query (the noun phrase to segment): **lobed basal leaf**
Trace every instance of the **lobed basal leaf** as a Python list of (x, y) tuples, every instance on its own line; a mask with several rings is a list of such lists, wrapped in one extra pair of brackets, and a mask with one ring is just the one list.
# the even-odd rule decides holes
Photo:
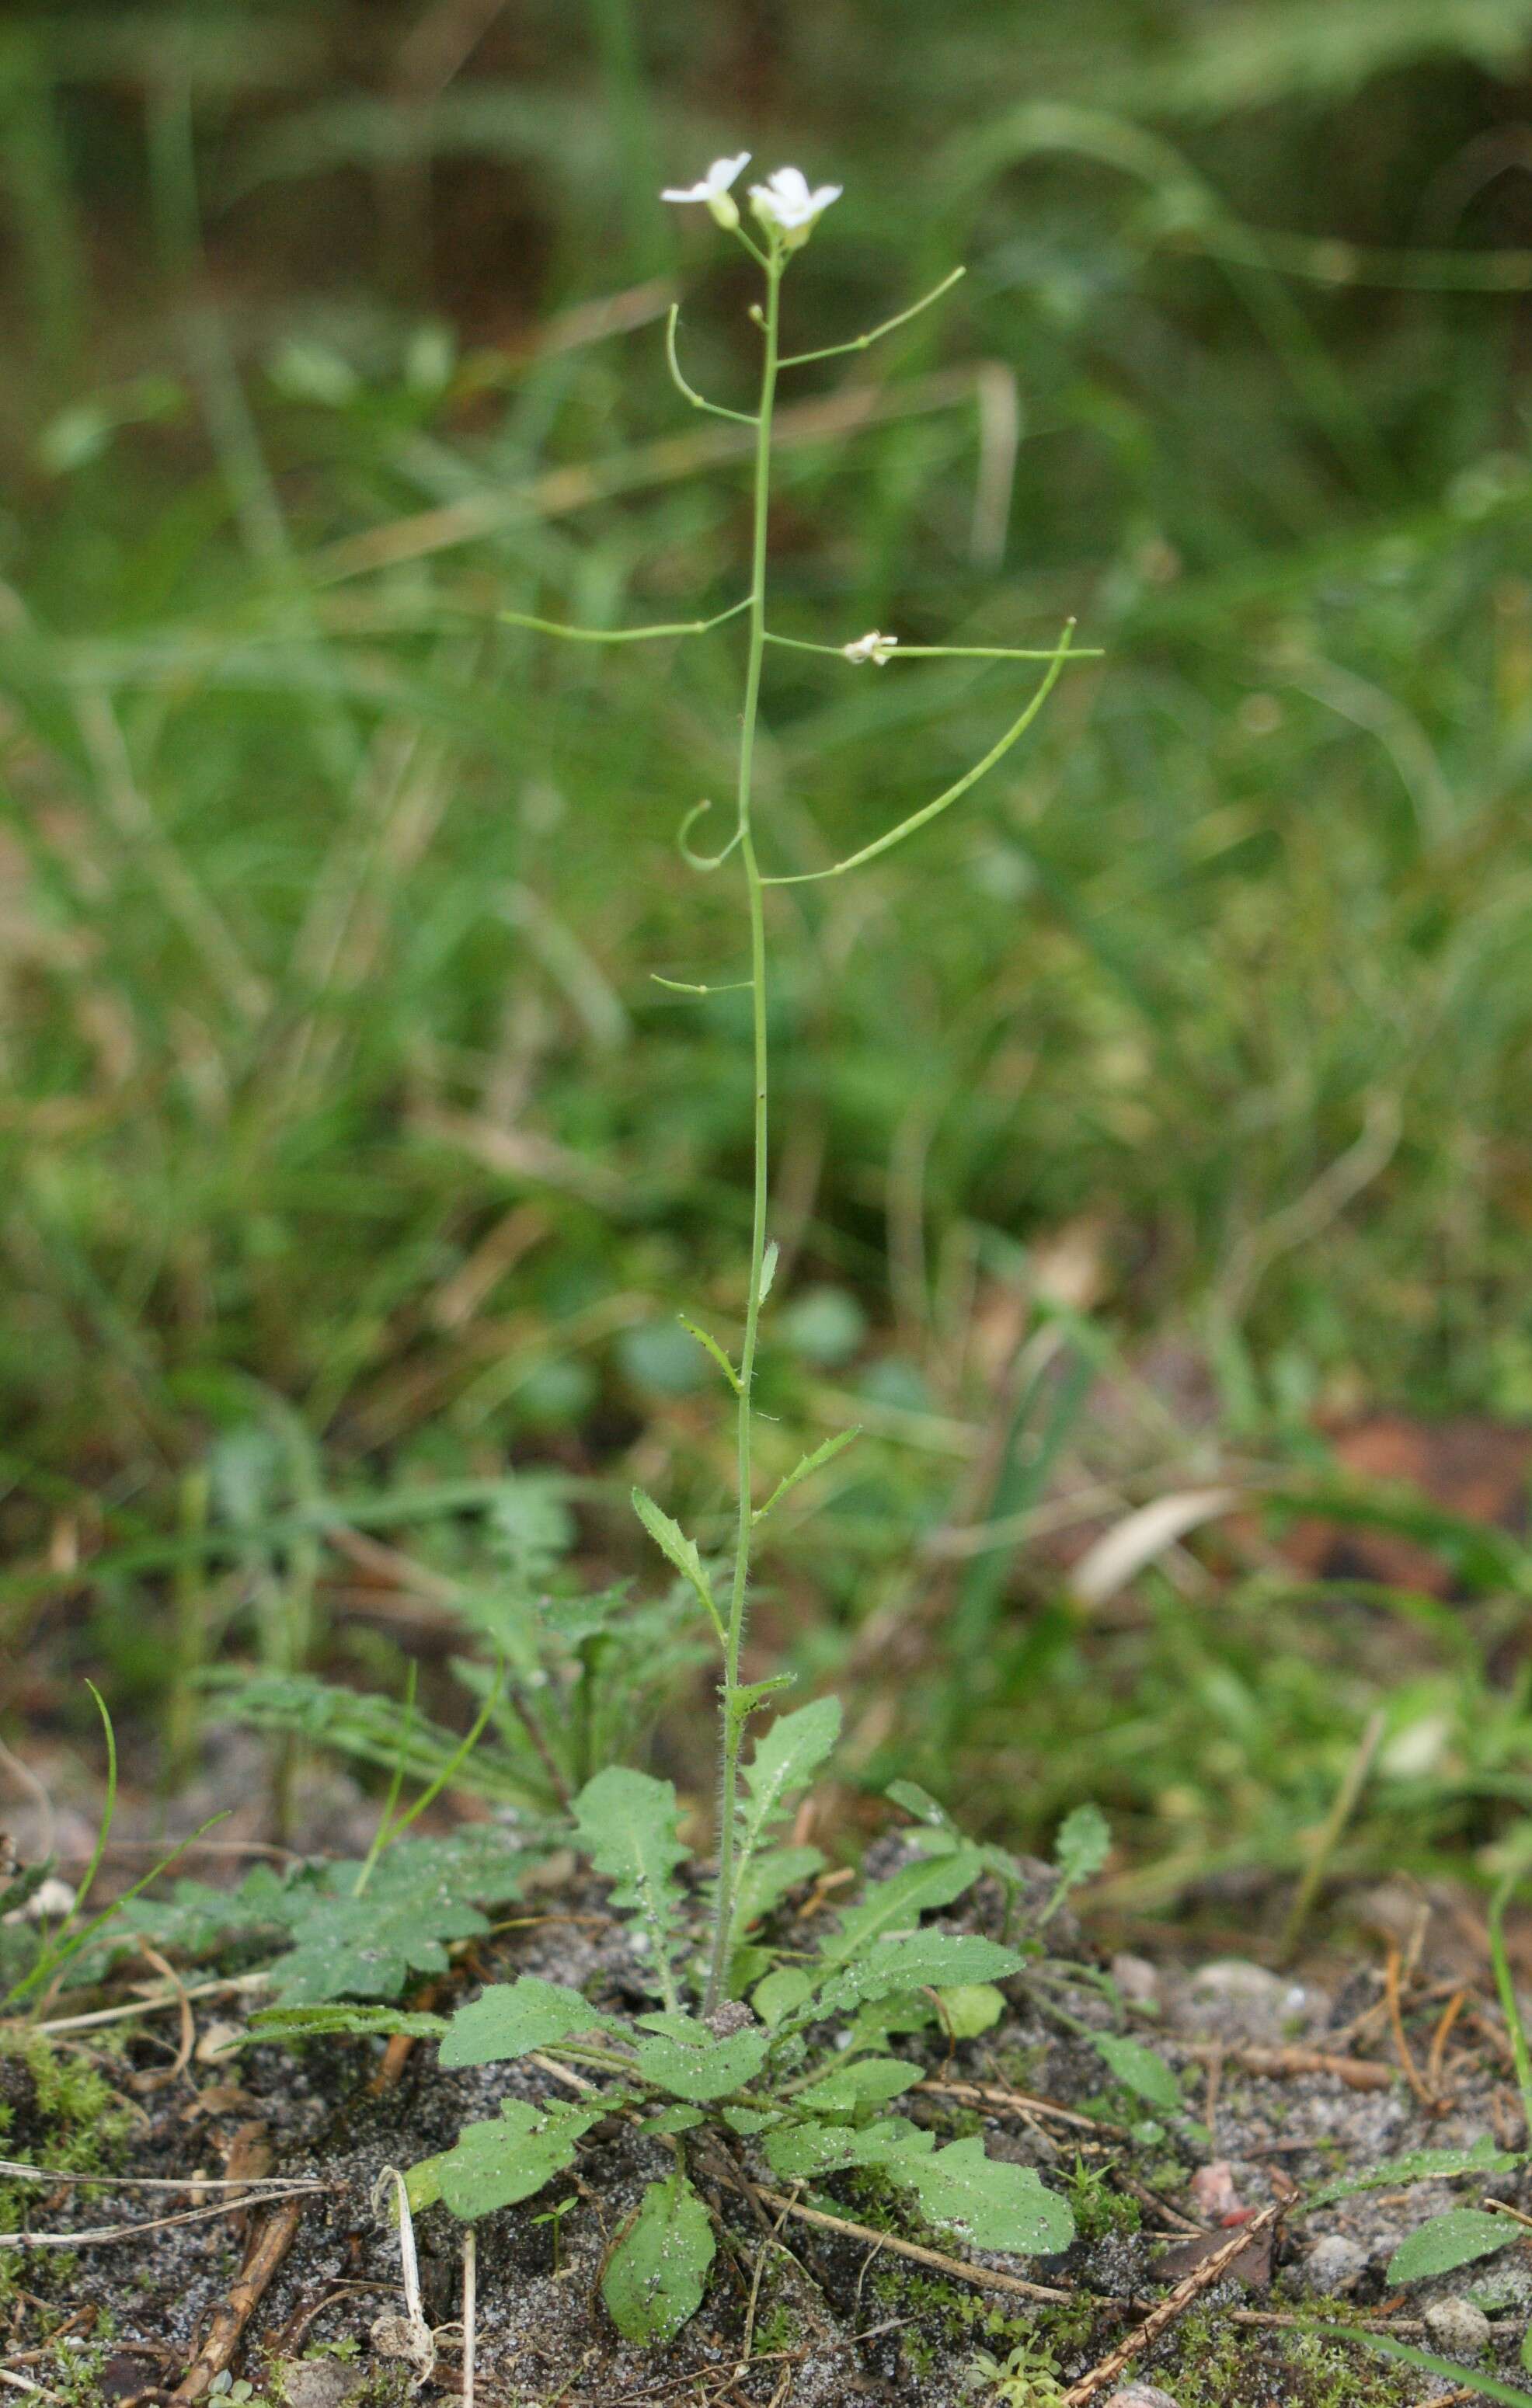
[(439, 2050), (439, 2062), (449, 2068), (512, 2060), (537, 2049), (552, 2047), (577, 2034), (601, 2031), (624, 2037), (626, 2028), (619, 2020), (595, 2009), (576, 1989), (533, 1976), (522, 1976), (509, 1985), (493, 1985), (453, 2015)]
[[(589, 2106), (556, 2102), (535, 2105), (520, 2100), (505, 2100), (496, 2118), (465, 2126), (453, 2148), (425, 2162), (435, 2192), (460, 2220), (472, 2221), (494, 2210), (529, 2198), (575, 2159), (577, 2141), (619, 2102), (614, 2094), (605, 2094)], [(417, 2204), (417, 2189), (410, 2188), (411, 2205)]]

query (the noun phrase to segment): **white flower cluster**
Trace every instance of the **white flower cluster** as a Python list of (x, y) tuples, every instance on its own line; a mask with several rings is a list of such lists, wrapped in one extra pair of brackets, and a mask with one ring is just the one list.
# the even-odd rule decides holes
[(898, 643), (898, 637), (873, 630), (841, 648), (845, 658), (857, 666), (870, 662), (880, 666), (886, 666)]
[[(802, 171), (794, 165), (776, 169), (763, 184), (749, 188), (752, 213), (771, 236), (789, 251), (802, 246), (823, 211), (842, 194), (840, 185), (809, 186)], [(668, 203), (705, 205), (720, 226), (731, 231), (739, 225), (739, 210), (731, 190), (752, 155), (748, 152), (714, 160), (702, 179), (691, 188), (665, 188), (660, 196)]]

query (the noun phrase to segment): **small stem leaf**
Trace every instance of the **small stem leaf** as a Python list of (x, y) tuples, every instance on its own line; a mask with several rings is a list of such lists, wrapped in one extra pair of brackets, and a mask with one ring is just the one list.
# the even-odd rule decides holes
[(901, 1937), (881, 1938), (863, 1950), (823, 1989), (812, 2009), (815, 2016), (838, 2014), (858, 2004), (906, 1992), (998, 1982), (1023, 1970), (1026, 1960), (1015, 1952), (983, 1938), (919, 1930)]
[(668, 2179), (651, 2184), (613, 2252), (602, 2280), (602, 2298), (621, 2335), (631, 2344), (666, 2344), (677, 2335), (701, 2304), (716, 2245), (710, 2219), (703, 2203), (679, 2169)]
[(752, 1513), (752, 1523), (759, 1524), (788, 1493), (853, 1442), (860, 1434), (859, 1426), (834, 1435), (800, 1460), (795, 1469), (781, 1480), (764, 1504)]
[(1441, 2274), (1503, 2249), (1521, 2238), (1521, 2229), (1511, 2219), (1472, 2209), (1453, 2209), (1433, 2217), (1399, 2243), (1389, 2263), (1386, 2279), (1391, 2287)]
[(766, 2031), (752, 2027), (720, 2040), (703, 2022), (680, 2013), (640, 2016), (638, 2025), (651, 2035), (637, 2043), (636, 2071), (642, 2081), (691, 2103), (707, 2103), (745, 2087), (764, 2065), (770, 2042)]
[(642, 1489), (636, 1487), (630, 1492), (634, 1512), (651, 1537), (679, 1573), (685, 1579), (701, 1603), (721, 1642), (724, 1640), (723, 1626), (715, 1602), (709, 1582), (694, 1541), (687, 1538), (679, 1526)]
[(441, 2066), (452, 2068), (512, 2060), (534, 2050), (552, 2047), (577, 2034), (600, 2030), (624, 2037), (626, 2028), (618, 2020), (594, 2008), (578, 1990), (533, 1976), (523, 1976), (509, 1985), (493, 1985), (453, 2015), (438, 2054)]
[(575, 2161), (577, 2141), (613, 2106), (614, 2099), (609, 2092), (589, 2107), (557, 2102), (537, 2106), (516, 2099), (503, 2101), (498, 2117), (465, 2126), (453, 2148), (433, 2161), (439, 2196), (453, 2215), (466, 2222), (535, 2195), (551, 2178)]
[(726, 1712), (734, 1727), (740, 1730), (748, 1719), (767, 1698), (795, 1685), (796, 1674), (783, 1673), (736, 1687), (727, 1692)]
[(735, 1394), (739, 1395), (740, 1385), (738, 1375), (725, 1352), (717, 1340), (685, 1315), (678, 1315), (681, 1326), (712, 1358), (723, 1371)]
[(780, 1252), (778, 1240), (772, 1240), (767, 1241), (763, 1255), (760, 1288), (760, 1300), (763, 1305), (771, 1292), (778, 1266)]
[(1157, 2053), (1134, 2039), (1113, 2034), (1091, 2033), (1091, 2042), (1117, 2082), (1152, 2105), (1168, 2114), (1184, 2113), (1186, 2103), (1175, 2072)]
[(679, 1893), (673, 1875), (687, 1853), (678, 1835), (679, 1809), (674, 1785), (624, 1767), (609, 1767), (587, 1784), (574, 1802), (578, 1832), (596, 1872), (613, 1881), (612, 1903), (634, 1916), (648, 1937), (653, 1956), (654, 1978), (669, 2006), (675, 2005), (675, 1982), (671, 1960), (680, 1944)]
[(1042, 1914), (1040, 1924), (1047, 1924), (1071, 1890), (1093, 1878), (1104, 1867), (1110, 1850), (1110, 1829), (1100, 1809), (1089, 1801), (1072, 1811), (1061, 1825), (1055, 1841), (1054, 1862), (1057, 1877), (1056, 1886)]

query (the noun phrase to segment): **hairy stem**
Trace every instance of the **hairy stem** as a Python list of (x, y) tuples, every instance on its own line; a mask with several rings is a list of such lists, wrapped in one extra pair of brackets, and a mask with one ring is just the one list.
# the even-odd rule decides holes
[(775, 254), (766, 265), (766, 297), (763, 319), (765, 345), (755, 452), (753, 531), (747, 666), (738, 761), (738, 846), (745, 875), (750, 923), (753, 1045), (753, 1205), (747, 1313), (738, 1378), (737, 1420), (737, 1521), (729, 1609), (724, 1641), (722, 1702), (719, 1862), (715, 1923), (704, 2013), (712, 2014), (724, 1993), (736, 1885), (737, 1773), (743, 1718), (738, 1711), (739, 1670), (747, 1600), (752, 1514), (752, 1384), (764, 1278), (767, 1190), (767, 1001), (764, 893), (752, 828), (753, 760), (766, 634), (765, 619), (771, 431), (779, 362), (779, 315), (781, 260)]

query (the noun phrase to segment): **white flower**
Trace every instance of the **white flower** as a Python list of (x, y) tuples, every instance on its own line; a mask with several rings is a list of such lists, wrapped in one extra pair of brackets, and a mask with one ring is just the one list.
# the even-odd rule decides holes
[(691, 188), (668, 188), (662, 191), (660, 197), (667, 203), (706, 205), (716, 222), (727, 230), (737, 227), (739, 222), (737, 206), (731, 196), (730, 189), (749, 161), (751, 154), (745, 151), (732, 158), (723, 157), (712, 162), (705, 177)]
[(870, 662), (881, 666), (887, 664), (898, 643), (898, 637), (873, 630), (842, 647), (844, 656), (852, 663), (861, 665)]
[(821, 212), (841, 195), (842, 186), (823, 185), (811, 191), (802, 171), (793, 165), (776, 169), (764, 185), (752, 187), (750, 196), (755, 215), (769, 229), (780, 236), (788, 249), (795, 249), (806, 241)]

